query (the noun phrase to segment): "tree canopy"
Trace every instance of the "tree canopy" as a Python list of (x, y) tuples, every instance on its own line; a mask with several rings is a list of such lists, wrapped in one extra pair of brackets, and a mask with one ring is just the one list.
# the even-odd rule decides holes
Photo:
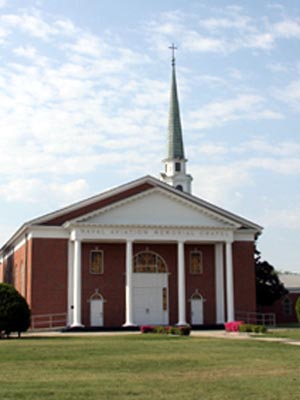
[(8, 337), (11, 332), (18, 332), (19, 337), (20, 334), (28, 329), (30, 325), (30, 310), (27, 303), (25, 299), (12, 285), (4, 283), (0, 283), (0, 335), (3, 331)]
[(266, 261), (261, 260), (260, 252), (256, 250), (255, 260), (256, 274), (256, 301), (258, 305), (263, 306), (268, 306), (274, 304), (274, 302), (280, 298), (284, 295), (288, 293), (283, 284), (279, 279), (278, 274), (275, 270), (275, 268)]
[(295, 310), (298, 322), (300, 323), (300, 296), (299, 296), (296, 301), (295, 306)]

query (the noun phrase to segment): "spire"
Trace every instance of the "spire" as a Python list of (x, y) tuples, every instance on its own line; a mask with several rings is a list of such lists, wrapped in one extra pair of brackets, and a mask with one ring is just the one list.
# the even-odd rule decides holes
[(177, 49), (173, 44), (169, 47), (172, 51), (172, 76), (171, 85), (170, 100), (169, 113), (168, 134), (168, 138), (167, 159), (172, 159), (176, 158), (180, 159), (184, 159), (184, 149), (183, 144), (181, 123), (179, 105), (177, 91), (176, 75), (175, 68), (175, 50)]
[(182, 191), (189, 193), (191, 192), (191, 187), (192, 177), (186, 173), (186, 165), (187, 159), (185, 159), (180, 116), (178, 96), (177, 93), (177, 88), (175, 66), (175, 50), (177, 49), (173, 43), (169, 48), (172, 50), (172, 74), (171, 87), (169, 113), (168, 136), (167, 158), (163, 161), (165, 165), (165, 171), (161, 175), (161, 180)]

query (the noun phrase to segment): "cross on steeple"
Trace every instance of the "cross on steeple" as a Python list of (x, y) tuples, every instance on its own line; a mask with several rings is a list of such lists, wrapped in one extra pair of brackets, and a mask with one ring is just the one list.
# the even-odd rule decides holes
[(179, 49), (174, 45), (174, 44), (173, 42), (171, 46), (169, 46), (169, 49), (173, 50), (172, 51), (172, 66), (176, 65), (175, 64), (175, 50)]

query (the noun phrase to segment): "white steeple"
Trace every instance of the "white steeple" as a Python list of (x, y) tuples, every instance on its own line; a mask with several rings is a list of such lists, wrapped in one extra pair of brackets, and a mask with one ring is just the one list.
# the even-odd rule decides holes
[(175, 66), (175, 57), (174, 52), (176, 48), (173, 43), (170, 48), (172, 51), (172, 74), (170, 98), (168, 133), (168, 137), (167, 158), (163, 160), (165, 167), (165, 171), (161, 175), (161, 180), (182, 191), (189, 193), (191, 193), (191, 188), (192, 176), (186, 173), (186, 164), (187, 160), (184, 155), (184, 150), (181, 125), (176, 79)]

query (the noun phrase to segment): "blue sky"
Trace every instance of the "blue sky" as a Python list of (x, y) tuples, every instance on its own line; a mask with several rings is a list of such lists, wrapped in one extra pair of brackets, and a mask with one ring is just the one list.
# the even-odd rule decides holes
[(189, 160), (188, 171), (194, 177), (193, 194), (266, 227), (258, 243), (262, 256), (280, 270), (300, 271), (300, 147), (299, 130), (300, 96), (300, 6), (298, 1), (208, 1), (170, 0), (146, 2), (138, 1), (54, 0), (48, 1), (0, 0), (0, 147), (1, 151), (0, 196), (1, 217), (0, 240), (2, 244), (25, 221), (120, 184), (148, 174), (159, 177), (166, 148), (168, 106), (171, 70), (169, 45), (173, 42), (177, 45), (177, 76), (186, 154)]

